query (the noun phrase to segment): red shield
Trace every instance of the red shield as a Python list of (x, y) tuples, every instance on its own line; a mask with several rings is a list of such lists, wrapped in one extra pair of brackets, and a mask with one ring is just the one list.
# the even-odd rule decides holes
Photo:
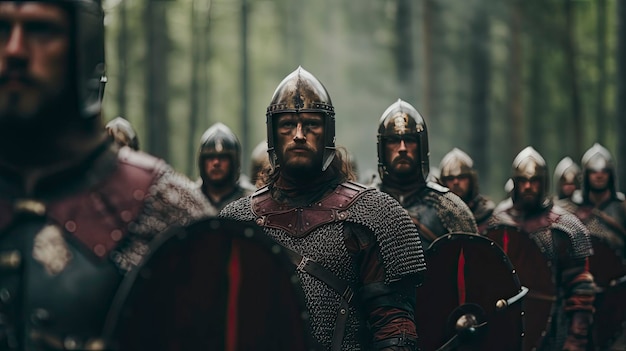
[(132, 271), (124, 280), (111, 308), (105, 334), (111, 340), (117, 340), (121, 350), (310, 350), (312, 346), (303, 294), (293, 266), (277, 244), (266, 236), (255, 224), (214, 218), (202, 221), (185, 228), (174, 228), (164, 233), (152, 244), (150, 252), (138, 269)]
[(626, 322), (626, 277), (626, 263), (618, 250), (612, 247), (600, 237), (592, 235), (591, 240), (594, 251), (594, 255), (589, 258), (589, 269), (593, 276), (596, 284), (599, 289), (594, 303), (596, 310), (594, 317), (593, 342), (598, 349), (608, 349), (615, 338), (624, 332), (624, 322)]
[(538, 245), (525, 233), (514, 227), (502, 226), (488, 229), (486, 235), (500, 246), (507, 255), (515, 268), (521, 284), (530, 290), (524, 300), (525, 324), (524, 351), (538, 348), (542, 341), (543, 337), (549, 328), (553, 306), (556, 302), (557, 290), (553, 277), (550, 261), (540, 250)]
[[(521, 350), (523, 331), (522, 308), (520, 299), (523, 295), (523, 290), (512, 266), (507, 257), (497, 245), (489, 239), (475, 234), (452, 233), (435, 240), (425, 254), (427, 267), (423, 285), (417, 289), (416, 319), (420, 348), (426, 350)], [(512, 303), (506, 307), (501, 304), (508, 299)], [(510, 299), (517, 296), (517, 302)]]

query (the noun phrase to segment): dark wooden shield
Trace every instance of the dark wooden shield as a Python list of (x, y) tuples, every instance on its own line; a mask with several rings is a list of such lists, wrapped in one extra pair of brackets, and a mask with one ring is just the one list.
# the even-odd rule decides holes
[(110, 340), (116, 340), (120, 350), (286, 350), (313, 350), (304, 298), (293, 266), (277, 244), (269, 238), (255, 224), (212, 218), (194, 224), (185, 228), (173, 228), (155, 240), (143, 262), (125, 278), (113, 303), (104, 335)]
[(589, 269), (593, 276), (598, 289), (594, 305), (596, 309), (594, 317), (593, 342), (596, 348), (601, 350), (608, 349), (616, 337), (624, 332), (624, 324), (626, 321), (626, 283), (619, 283), (619, 279), (626, 276), (626, 263), (619, 250), (610, 246), (611, 245), (600, 237), (596, 236), (591, 233), (591, 240), (594, 251), (594, 255), (589, 258)]
[[(436, 350), (447, 344), (455, 343), (454, 350), (521, 350), (523, 331), (523, 315), (520, 300), (501, 310), (496, 307), (498, 301), (505, 300), (520, 294), (522, 290), (517, 276), (510, 262), (504, 253), (492, 240), (475, 234), (453, 233), (441, 237), (434, 241), (425, 254), (427, 267), (423, 285), (417, 289), (416, 312), (416, 323), (419, 336), (418, 342), (421, 350)], [(460, 333), (456, 326), (458, 322), (464, 315), (474, 316), (478, 324), (485, 324), (473, 333)]]
[(527, 234), (514, 227), (504, 226), (489, 228), (485, 235), (498, 244), (507, 255), (515, 268), (521, 284), (530, 290), (524, 300), (525, 320), (525, 333), (523, 350), (527, 351), (538, 348), (544, 336), (549, 330), (553, 308), (557, 298), (557, 290), (551, 264), (547, 257), (541, 252), (538, 245)]

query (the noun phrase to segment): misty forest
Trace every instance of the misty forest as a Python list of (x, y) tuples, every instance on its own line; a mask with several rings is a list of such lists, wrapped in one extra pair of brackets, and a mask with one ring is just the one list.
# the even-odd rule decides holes
[(355, 158), (362, 183), (377, 171), (376, 134), (380, 116), (386, 108), (400, 97), (415, 106), (425, 119), (429, 130), (431, 166), (437, 166), (444, 154), (456, 146), (471, 155), (479, 174), (482, 191), (497, 201), (504, 197), (504, 188), (515, 154), (530, 144), (546, 158), (550, 171), (566, 155), (579, 162), (583, 153), (597, 141), (609, 149), (616, 160), (622, 191), (626, 185), (626, 74), (626, 3), (618, 0), (322, 0), (105, 0), (108, 80), (104, 114), (105, 122), (119, 115), (128, 119), (138, 132), (142, 149), (165, 159), (181, 172), (197, 178), (196, 155), (202, 132), (217, 121), (227, 124), (238, 136), (244, 148), (242, 170), (247, 174), (251, 150), (265, 139), (265, 110), (278, 83), (300, 65), (315, 75), (327, 87), (336, 110), (337, 145), (344, 146)]

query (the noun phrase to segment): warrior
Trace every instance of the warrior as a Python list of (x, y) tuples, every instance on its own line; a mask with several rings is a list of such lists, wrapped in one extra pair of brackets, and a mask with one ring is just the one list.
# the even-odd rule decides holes
[(262, 172), (270, 169), (269, 161), (269, 157), (267, 151), (267, 141), (264, 140), (258, 144), (253, 150), (251, 154), (250, 177), (250, 182), (257, 187), (261, 187), (265, 184), (258, 184), (259, 179), (262, 179)]
[(436, 183), (427, 181), (429, 173), (429, 156), (428, 135), (425, 120), (413, 106), (399, 98), (398, 101), (389, 106), (380, 118), (378, 130), (378, 166), (380, 181), (376, 186), (382, 191), (389, 194), (399, 202), (408, 212), (412, 220), (418, 228), (425, 246), (444, 234), (455, 232), (477, 233), (478, 231), (472, 212), (462, 200), (448, 189)]
[(219, 212), (227, 204), (243, 196), (251, 195), (256, 189), (251, 184), (240, 180), (241, 158), (241, 145), (235, 134), (225, 125), (218, 122), (206, 130), (202, 136), (198, 154), (198, 164), (200, 175), (199, 183), (202, 192), (210, 202)]
[(574, 192), (571, 200), (576, 207), (574, 211), (581, 220), (589, 226), (593, 226), (592, 233), (603, 233), (615, 246), (623, 251), (626, 237), (626, 208), (623, 194), (617, 191), (615, 166), (610, 152), (601, 145), (596, 143), (584, 154), (581, 161), (583, 177), (583, 182), (580, 191)]
[[(626, 309), (619, 300), (623, 300), (623, 287), (626, 281), (626, 254), (624, 244), (626, 237), (626, 205), (623, 194), (617, 191), (616, 182), (617, 178), (615, 166), (610, 152), (600, 144), (596, 143), (584, 153), (581, 162), (583, 179), (581, 189), (574, 192), (570, 201), (562, 201), (563, 205), (572, 212), (586, 225), (590, 232), (595, 254), (590, 260), (590, 269), (595, 278), (601, 293), (596, 304), (596, 327), (594, 331), (594, 341), (597, 347), (615, 350), (626, 350), (626, 329), (622, 326), (626, 315)], [(615, 315), (617, 310), (622, 315), (616, 319), (612, 319), (611, 315)], [(611, 301), (614, 294), (616, 301)]]
[[(530, 146), (519, 153), (513, 161), (512, 172), (513, 188), (511, 192), (512, 203), (500, 211), (496, 211), (490, 219), (486, 236), (491, 237), (502, 227), (507, 227), (514, 231), (518, 231), (520, 235), (513, 235), (505, 230), (503, 235), (497, 239), (513, 262), (522, 284), (529, 287), (530, 291), (526, 297), (527, 345), (542, 350), (586, 350), (588, 342), (588, 329), (592, 320), (593, 305), (595, 289), (593, 278), (586, 268), (587, 259), (592, 253), (588, 231), (578, 219), (560, 207), (553, 204), (548, 195), (549, 181), (546, 163), (542, 156)], [(531, 307), (536, 300), (546, 304), (546, 315), (544, 320), (536, 320), (540, 313)], [(537, 282), (542, 271), (547, 272), (549, 285), (556, 284), (556, 287), (537, 287)], [(523, 243), (523, 239), (530, 243), (527, 247), (518, 247), (516, 243)], [(532, 332), (537, 327), (545, 329)], [(528, 262), (530, 257), (534, 258), (532, 262)], [(533, 256), (534, 251), (539, 255)]]
[(189, 179), (175, 172), (160, 159), (125, 148), (120, 148), (107, 137), (101, 117), (102, 84), (105, 80), (104, 43), (104, 14), (97, 0), (52, 0), (40, 2), (0, 1), (0, 20), (3, 30), (0, 40), (0, 284), (1, 305), (0, 350), (107, 349), (111, 347), (100, 337), (108, 307), (124, 275), (142, 260), (153, 237), (172, 224), (184, 225), (193, 220), (212, 214), (210, 206)]
[(477, 172), (473, 167), (473, 161), (468, 154), (457, 148), (455, 148), (444, 156), (440, 163), (440, 174), (439, 179), (442, 185), (448, 188), (465, 202), (473, 213), (480, 233), (484, 230), (488, 219), (491, 215), (495, 206), (494, 202), (483, 195), (479, 191), (478, 176)]
[(116, 117), (105, 125), (105, 128), (110, 137), (120, 146), (127, 146), (135, 150), (139, 150), (139, 143), (136, 131), (134, 129), (128, 120), (121, 117)]
[(575, 191), (581, 188), (581, 168), (569, 157), (565, 157), (555, 166), (554, 179), (556, 200), (570, 199)]
[(419, 234), (406, 213), (398, 203), (386, 194), (351, 181), (347, 162), (335, 152), (335, 111), (327, 90), (317, 78), (299, 66), (279, 84), (266, 111), (267, 141), (271, 169), (265, 186), (252, 195), (238, 200), (228, 205), (221, 211), (220, 216), (246, 221), (254, 221), (289, 254), (295, 266), (303, 288), (310, 317), (311, 333), (325, 350), (414, 350), (417, 336), (414, 319), (415, 290), (425, 266)]

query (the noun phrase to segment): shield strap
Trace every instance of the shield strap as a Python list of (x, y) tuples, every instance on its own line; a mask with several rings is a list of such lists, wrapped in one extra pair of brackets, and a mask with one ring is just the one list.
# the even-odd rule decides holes
[(340, 278), (320, 264), (304, 256), (299, 253), (281, 245), (292, 263), (295, 265), (297, 270), (307, 273), (321, 281), (337, 292), (342, 298), (337, 315), (335, 326), (332, 338), (331, 351), (340, 351), (345, 331), (345, 328), (348, 316), (348, 308), (352, 301), (354, 292), (346, 281)]

